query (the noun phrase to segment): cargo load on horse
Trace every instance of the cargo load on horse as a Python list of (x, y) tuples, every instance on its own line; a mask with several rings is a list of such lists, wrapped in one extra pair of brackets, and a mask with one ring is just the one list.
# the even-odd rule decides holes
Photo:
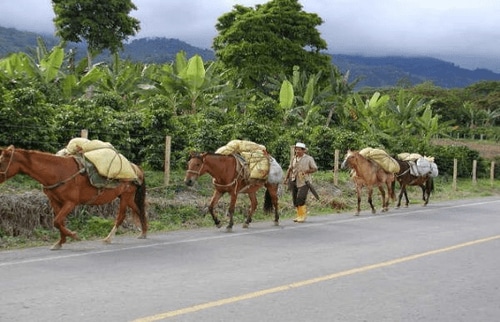
[(384, 150), (375, 148), (368, 147), (359, 151), (359, 154), (366, 158), (366, 159), (371, 160), (375, 162), (380, 166), (387, 172), (392, 173), (396, 173), (400, 171), (399, 165), (397, 161), (393, 158)]
[(436, 164), (434, 161), (434, 157), (423, 156), (417, 153), (401, 153), (396, 156), (400, 160), (409, 162), (410, 168), (410, 173), (415, 176), (426, 176), (428, 175), (432, 177), (437, 177), (439, 172)]
[(59, 155), (70, 155), (81, 158), (82, 162), (86, 168), (92, 184), (97, 187), (107, 187), (113, 184), (113, 180), (125, 180), (138, 181), (139, 168), (116, 150), (111, 143), (98, 140), (90, 140), (83, 138), (73, 138), (65, 148), (57, 153)]
[(249, 176), (250, 179), (266, 180), (269, 174), (270, 166), (270, 159), (265, 146), (250, 141), (240, 140), (232, 140), (225, 145), (219, 148), (215, 152), (216, 154), (231, 155), (240, 155), (245, 161)]

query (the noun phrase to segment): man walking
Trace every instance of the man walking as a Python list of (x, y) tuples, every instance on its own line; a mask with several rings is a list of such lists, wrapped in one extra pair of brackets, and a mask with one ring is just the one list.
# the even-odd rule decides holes
[(311, 174), (318, 170), (317, 166), (313, 157), (307, 154), (307, 148), (305, 144), (301, 142), (296, 142), (294, 149), (294, 155), (289, 166), (285, 180), (288, 180), (288, 187), (292, 194), (293, 204), (297, 211), (297, 216), (293, 221), (300, 223), (305, 221), (307, 216), (306, 201), (309, 190), (309, 184), (311, 181)]

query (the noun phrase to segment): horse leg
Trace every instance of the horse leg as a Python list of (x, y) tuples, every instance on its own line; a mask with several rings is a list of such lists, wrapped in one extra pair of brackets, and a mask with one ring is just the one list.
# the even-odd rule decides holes
[(395, 194), (394, 185), (393, 186), (394, 181), (390, 181), (392, 182), (386, 182), (387, 189), (388, 193), (388, 206), (390, 201), (389, 198), (390, 198), (394, 203), (396, 198)]
[(373, 188), (374, 187), (370, 186), (368, 188), (367, 186), (368, 194), (368, 202), (371, 208), (372, 215), (376, 213), (375, 207), (373, 205), (372, 195), (373, 193)]
[(61, 207), (58, 205), (54, 205), (54, 202), (51, 202), (55, 215), (54, 219), (53, 224), (60, 232), (60, 237), (59, 241), (54, 244), (51, 248), (51, 250), (59, 250), (66, 241), (67, 236), (77, 240), (79, 239), (77, 233), (71, 231), (65, 227), (65, 221), (67, 216), (76, 206), (72, 203), (66, 203)]
[(252, 217), (257, 207), (258, 202), (256, 197), (256, 193), (248, 193), (248, 194), (251, 204), (247, 214), (246, 219), (243, 225), (243, 228), (249, 228), (249, 225), (252, 221)]
[(396, 185), (397, 179), (395, 174), (390, 185), (390, 189), (392, 194), (391, 197), (394, 203), (396, 204)]
[(400, 185), (400, 192), (398, 196), (398, 201), (396, 207), (396, 208), (400, 208), (401, 204), (402, 197), (405, 191), (406, 187), (405, 185), (401, 184)]
[(378, 188), (380, 192), (382, 199), (382, 212), (385, 212), (389, 210), (388, 207), (389, 201), (389, 197), (388, 195), (386, 199), (386, 196), (385, 191), (382, 185), (379, 185)]
[(123, 222), (126, 216), (126, 213), (127, 205), (124, 201), (122, 196), (120, 196), (120, 200), (118, 213), (113, 227), (107, 237), (103, 239), (104, 244), (105, 243), (111, 243), (111, 242), (115, 235), (118, 228)]
[(229, 222), (226, 228), (227, 233), (228, 232), (232, 232), (232, 228), (234, 224), (233, 218), (234, 216), (235, 207), (237, 198), (237, 192), (232, 190), (231, 195), (229, 209), (228, 211), (229, 215)]
[(273, 185), (273, 189), (272, 190), (268, 189), (267, 191), (269, 192), (272, 202), (274, 209), (274, 213), (275, 215), (274, 220), (274, 224), (275, 226), (279, 226), (279, 210), (278, 205), (279, 207), (278, 198), (278, 185)]
[(215, 212), (215, 207), (219, 201), (223, 194), (215, 190), (211, 200), (211, 202), (208, 208), (214, 222), (217, 228), (220, 228), (222, 225), (221, 221), (218, 218)]
[(427, 206), (427, 205), (429, 201), (430, 196), (430, 192), (428, 186), (428, 184), (425, 184), (421, 186), (423, 194), (424, 205), (422, 206)]
[(357, 200), (357, 210), (355, 214), (355, 216), (359, 216), (360, 212), (361, 195), (361, 186), (357, 185), (356, 184)]
[[(140, 209), (133, 196), (127, 197), (129, 196), (124, 196), (123, 199), (126, 206), (122, 210), (121, 205), (122, 200), (120, 200), (120, 208), (117, 217), (115, 221), (114, 229), (116, 231), (126, 217), (126, 208), (128, 207), (132, 210), (134, 222), (137, 227), (141, 226), (141, 234), (136, 238), (141, 239), (147, 239), (147, 228), (148, 230), (147, 220), (145, 212), (142, 215)], [(121, 221), (118, 220), (121, 212), (123, 215)], [(126, 199), (129, 202), (125, 202)], [(109, 235), (105, 240), (108, 239)], [(134, 200), (133, 202), (130, 200)], [(111, 238), (110, 241), (111, 243)]]
[(405, 207), (408, 207), (409, 205), (409, 200), (407, 191), (406, 186), (404, 190), (405, 203)]

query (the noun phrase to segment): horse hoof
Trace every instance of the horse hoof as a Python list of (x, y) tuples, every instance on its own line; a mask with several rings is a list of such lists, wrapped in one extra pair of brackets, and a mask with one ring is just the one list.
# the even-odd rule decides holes
[(220, 223), (216, 224), (217, 229), (218, 228), (221, 228), (222, 227), (222, 223)]
[(62, 247), (62, 245), (58, 243), (54, 244), (50, 249), (51, 250), (60, 250)]
[(242, 228), (246, 228), (245, 229), (249, 228), (249, 224), (248, 223), (244, 223), (242, 226)]
[(106, 238), (101, 241), (106, 244), (111, 244), (111, 240), (108, 238)]
[(358, 212), (353, 215), (355, 216), (359, 216), (361, 214)]
[(279, 226), (279, 222), (277, 221), (275, 221), (274, 224), (274, 226)]
[(146, 234), (142, 234), (138, 236), (137, 239), (146, 239), (147, 237), (147, 235)]
[(232, 227), (227, 227), (226, 230), (227, 233), (232, 233), (233, 232)]

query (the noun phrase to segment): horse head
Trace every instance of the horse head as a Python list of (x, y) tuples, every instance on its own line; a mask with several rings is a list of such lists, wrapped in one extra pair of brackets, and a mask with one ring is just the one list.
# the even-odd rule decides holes
[(0, 183), (2, 183), (7, 180), (10, 176), (6, 175), (9, 169), (14, 157), (13, 154), (15, 149), (13, 145), (10, 145), (10, 146), (4, 149), (0, 149)]
[(191, 152), (189, 156), (189, 159), (187, 164), (187, 168), (186, 175), (184, 179), (184, 183), (188, 186), (193, 186), (195, 182), (200, 175), (204, 162), (203, 158), (206, 154), (207, 153)]
[(348, 149), (343, 161), (341, 165), (341, 169), (346, 169), (351, 167), (351, 165), (352, 161), (355, 156), (355, 151)]

